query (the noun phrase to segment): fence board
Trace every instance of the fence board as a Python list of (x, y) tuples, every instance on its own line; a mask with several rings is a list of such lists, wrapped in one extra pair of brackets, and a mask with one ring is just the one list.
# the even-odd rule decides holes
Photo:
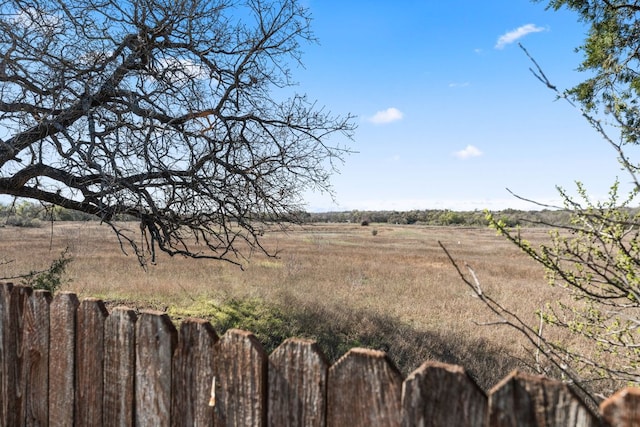
[(49, 426), (66, 426), (73, 425), (75, 398), (74, 390), (75, 370), (75, 354), (76, 312), (80, 302), (74, 293), (61, 292), (54, 297), (50, 306), (50, 337), (49, 360)]
[[(268, 359), (254, 335), (246, 331), (230, 330), (219, 340), (208, 321), (194, 319), (183, 321), (179, 337), (167, 314), (145, 311), (138, 320), (133, 310), (117, 307), (110, 316), (101, 300), (87, 299), (79, 303), (75, 294), (60, 293), (52, 301), (48, 292), (0, 283), (0, 426), (56, 425), (250, 426), (321, 425), (344, 426), (482, 425), (483, 418), (489, 426), (596, 426), (600, 421), (567, 386), (557, 381), (513, 372), (492, 389), (486, 406), (486, 397), (461, 367), (432, 362), (425, 363), (403, 382), (401, 376), (383, 352), (354, 348), (330, 368), (314, 342), (297, 339), (286, 340)], [(640, 388), (630, 388), (618, 392), (603, 403), (600, 409), (605, 425), (626, 427), (640, 425)], [(212, 378), (216, 379), (215, 408), (208, 407)]]
[(267, 357), (261, 345), (252, 333), (230, 328), (216, 344), (217, 360), (215, 374), (216, 379), (215, 406), (215, 426), (266, 426), (267, 396)]
[(15, 425), (15, 419), (16, 409), (14, 405), (16, 392), (15, 362), (16, 352), (15, 336), (13, 328), (13, 323), (10, 315), (12, 283), (0, 283), (0, 425), (5, 426)]
[(75, 422), (76, 427), (85, 426), (91, 427), (102, 425), (103, 384), (104, 336), (104, 325), (108, 312), (103, 302), (94, 298), (88, 298), (81, 301), (77, 314), (76, 355), (76, 389)]
[(403, 406), (403, 427), (418, 426), (468, 426), (479, 427), (484, 425), (487, 411), (487, 396), (469, 376), (462, 367), (433, 361), (425, 363), (410, 375), (403, 384), (402, 402)]
[(135, 311), (126, 307), (115, 307), (105, 321), (104, 330), (104, 382), (103, 405), (103, 426), (130, 426), (134, 425), (135, 351), (135, 325), (137, 318)]
[(210, 323), (201, 319), (186, 319), (181, 324), (177, 350), (174, 354), (172, 375), (173, 379), (172, 410), (172, 426), (197, 427), (213, 427), (213, 407), (209, 405), (210, 395), (215, 362), (214, 347), (218, 338)]
[(357, 348), (351, 350), (341, 358), (328, 371), (328, 389), (327, 426), (345, 426), (354, 427), (361, 426), (399, 426), (401, 422), (401, 402), (402, 380), (401, 375), (384, 352)]
[(166, 314), (155, 311), (142, 311), (136, 323), (136, 359), (135, 400), (136, 424), (160, 427), (170, 425), (171, 413), (172, 357), (177, 343), (177, 332), (174, 325)]
[(619, 391), (604, 401), (600, 406), (600, 411), (606, 425), (618, 427), (634, 427), (640, 425), (640, 388), (626, 388)]
[(28, 363), (26, 349), (24, 331), (24, 312), (27, 307), (27, 300), (33, 293), (32, 289), (22, 286), (14, 286), (11, 292), (10, 307), (10, 315), (12, 328), (14, 333), (15, 357), (13, 361), (14, 367), (13, 367), (15, 378), (15, 400), (14, 404), (15, 412), (14, 417), (16, 425), (22, 426), (26, 424), (26, 403)]
[(516, 426), (520, 427), (545, 425), (549, 427), (592, 426), (599, 425), (599, 420), (569, 388), (566, 384), (539, 376), (531, 376), (515, 371), (491, 389), (489, 396), (489, 426)]
[(24, 353), (26, 357), (26, 392), (25, 396), (26, 426), (38, 426), (47, 425), (49, 419), (48, 408), (49, 366), (49, 306), (51, 299), (50, 292), (43, 290), (35, 290), (27, 300), (27, 305), (25, 309), (24, 330)]
[(268, 392), (268, 425), (273, 427), (284, 426), (324, 426), (326, 422), (326, 394), (328, 363), (324, 355), (315, 342), (301, 339), (288, 339), (277, 348), (269, 357)]

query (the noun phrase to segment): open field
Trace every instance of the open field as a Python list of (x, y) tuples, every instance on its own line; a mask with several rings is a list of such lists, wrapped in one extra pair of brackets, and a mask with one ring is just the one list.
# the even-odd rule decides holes
[[(63, 290), (101, 298), (109, 303), (166, 310), (178, 321), (187, 316), (209, 318), (220, 335), (228, 327), (240, 326), (255, 331), (269, 351), (287, 336), (294, 335), (317, 339), (329, 358), (334, 360), (352, 346), (367, 346), (386, 350), (405, 375), (429, 358), (463, 365), (485, 389), (531, 358), (527, 345), (516, 332), (501, 326), (479, 326), (475, 323), (495, 320), (463, 284), (438, 244), (441, 240), (456, 259), (472, 266), (486, 290), (535, 323), (535, 310), (558, 297), (558, 291), (546, 284), (542, 269), (513, 246), (487, 229), (456, 228), (377, 224), (366, 227), (352, 224), (331, 224), (311, 225), (287, 232), (275, 231), (265, 234), (265, 247), (280, 250), (278, 259), (256, 254), (246, 263), (244, 271), (228, 263), (164, 257), (146, 271), (139, 266), (135, 257), (124, 255), (109, 228), (94, 222), (73, 223), (61, 222), (41, 228), (0, 227), (0, 260), (11, 261), (0, 266), (0, 277), (47, 267), (68, 246), (74, 259), (67, 274), (72, 280)], [(546, 232), (540, 228), (529, 232), (533, 239), (544, 239)]]

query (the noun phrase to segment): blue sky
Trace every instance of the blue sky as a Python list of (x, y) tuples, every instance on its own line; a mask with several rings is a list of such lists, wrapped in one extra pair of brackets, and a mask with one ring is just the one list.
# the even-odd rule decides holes
[(555, 185), (573, 189), (576, 179), (584, 183), (594, 198), (603, 198), (616, 177), (629, 181), (616, 162), (615, 153), (566, 102), (560, 101), (529, 72), (530, 61), (516, 43), (523, 43), (558, 88), (569, 88), (586, 77), (576, 71), (582, 56), (574, 51), (583, 41), (586, 29), (573, 12), (545, 10), (545, 3), (534, 3), (527, 0), (453, 0), (445, 2), (429, 0), (349, 0), (305, 0), (313, 16), (313, 29), (321, 43), (305, 47), (304, 68), (293, 70), (300, 90), (334, 113), (357, 115), (358, 128), (352, 141), (345, 141), (356, 153), (347, 157), (340, 173), (332, 178), (336, 202), (326, 195), (310, 193), (306, 197), (309, 211), (362, 209), (367, 210), (450, 209), (459, 210), (519, 208), (532, 209), (537, 207), (519, 201), (507, 192), (506, 187), (524, 197), (547, 203), (560, 203)]

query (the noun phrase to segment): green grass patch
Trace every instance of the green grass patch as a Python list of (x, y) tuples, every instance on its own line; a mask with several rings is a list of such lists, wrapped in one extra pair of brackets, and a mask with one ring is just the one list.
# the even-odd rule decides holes
[(189, 317), (202, 318), (208, 320), (220, 336), (229, 329), (236, 328), (250, 331), (255, 334), (267, 353), (273, 352), (285, 339), (292, 337), (308, 338), (317, 341), (321, 349), (330, 360), (336, 360), (354, 346), (387, 350), (384, 334), (378, 334), (368, 328), (357, 329), (357, 324), (370, 322), (356, 316), (350, 319), (337, 320), (335, 316), (328, 312), (318, 313), (316, 308), (312, 311), (302, 308), (287, 307), (277, 304), (270, 304), (259, 298), (238, 299), (234, 298), (224, 301), (201, 298), (186, 306), (170, 306), (167, 312), (176, 324)]
[(265, 349), (269, 353), (275, 349), (285, 339), (299, 334), (299, 330), (292, 316), (276, 306), (268, 304), (259, 298), (238, 299), (234, 298), (223, 302), (212, 300), (201, 299), (186, 307), (169, 307), (168, 314), (177, 324), (183, 319), (189, 317), (202, 318), (208, 320), (220, 335), (229, 329), (236, 328), (250, 331), (254, 333)]
[(175, 324), (188, 317), (196, 317), (209, 320), (218, 334), (222, 336), (228, 329), (237, 328), (253, 332), (269, 355), (274, 350), (286, 339), (292, 337), (307, 338), (315, 341), (332, 364), (352, 348), (361, 347), (385, 351), (405, 375), (417, 368), (423, 361), (431, 359), (470, 367), (472, 359), (481, 356), (481, 362), (468, 369), (473, 377), (484, 387), (491, 387), (495, 378), (491, 373), (499, 366), (510, 365), (515, 368), (514, 362), (499, 349), (482, 340), (467, 340), (418, 329), (396, 319), (365, 310), (355, 310), (339, 306), (328, 307), (320, 303), (307, 305), (288, 297), (286, 303), (270, 303), (260, 298), (232, 299), (220, 301), (203, 298), (194, 301), (190, 306), (170, 306), (168, 312)]

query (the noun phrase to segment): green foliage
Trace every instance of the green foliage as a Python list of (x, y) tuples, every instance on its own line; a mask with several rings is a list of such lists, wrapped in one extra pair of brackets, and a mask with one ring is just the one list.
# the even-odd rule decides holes
[(460, 213), (452, 211), (446, 210), (441, 214), (440, 221), (445, 225), (460, 225), (464, 223), (464, 217)]
[[(470, 211), (436, 210), (413, 210), (409, 211), (358, 211), (357, 215), (368, 218), (370, 224), (377, 223), (382, 223), (408, 225), (453, 226), (478, 227), (486, 227), (488, 223), (483, 212), (478, 210)], [(558, 209), (547, 209), (536, 211), (524, 211), (512, 209), (507, 209), (495, 213), (500, 215), (504, 221), (513, 226), (519, 224), (525, 226), (545, 226), (549, 224), (569, 224), (569, 211)], [(353, 222), (354, 212), (333, 212), (311, 213), (305, 218), (308, 223), (328, 222)]]
[(31, 271), (23, 277), (23, 284), (31, 287), (34, 289), (41, 289), (49, 291), (52, 295), (59, 290), (66, 282), (64, 278), (67, 268), (73, 259), (69, 254), (69, 250), (67, 247), (60, 255), (58, 258), (53, 261), (47, 270), (41, 271)]
[[(437, 210), (385, 211), (357, 211), (310, 213), (305, 212), (298, 214), (296, 218), (271, 218), (271, 220), (288, 220), (305, 223), (330, 222), (348, 222), (364, 224), (385, 223), (390, 224), (448, 226), (486, 227), (488, 223), (482, 211), (465, 211)], [(82, 212), (55, 206), (36, 204), (25, 201), (14, 205), (0, 205), (0, 218), (5, 225), (28, 227), (39, 227), (48, 221), (90, 221), (98, 218)], [(513, 226), (517, 225), (534, 226), (544, 226), (548, 224), (564, 224), (569, 222), (569, 211), (559, 210), (524, 211), (512, 209), (507, 209), (498, 212), (505, 222)], [(132, 219), (123, 216), (118, 218), (124, 221)]]
[(589, 77), (567, 92), (568, 96), (582, 105), (585, 113), (603, 112), (612, 117), (612, 123), (619, 128), (624, 143), (636, 144), (639, 136), (640, 110), (638, 99), (640, 92), (639, 57), (637, 53), (640, 48), (640, 27), (638, 17), (640, 6), (637, 1), (631, 2), (624, 0), (553, 0), (548, 2), (549, 7), (556, 10), (565, 7), (578, 13), (581, 20), (589, 25), (588, 35), (580, 49), (585, 57), (579, 69), (588, 72)]
[(169, 309), (169, 314), (173, 317), (178, 319), (186, 317), (196, 317), (208, 319), (215, 329), (222, 332), (232, 328), (242, 329), (252, 331), (261, 342), (268, 352), (272, 351), (283, 341), (287, 338), (296, 335), (299, 331), (295, 328), (290, 315), (278, 307), (270, 305), (257, 298), (249, 298), (247, 299), (231, 299), (222, 303), (209, 300), (196, 300), (191, 306), (184, 309), (180, 309), (173, 307)]
[(39, 227), (41, 224), (39, 217), (39, 210), (37, 206), (28, 202), (24, 201), (19, 203), (15, 203), (9, 206), (0, 206), (0, 216), (2, 219), (3, 224), (20, 227)]
[(565, 7), (576, 12), (589, 27), (584, 43), (579, 49), (585, 55), (579, 70), (586, 72), (586, 79), (574, 87), (562, 93), (555, 88), (535, 61), (537, 69), (534, 73), (545, 85), (576, 108), (594, 129), (614, 150), (623, 169), (631, 179), (632, 189), (622, 195), (618, 180), (612, 185), (607, 201), (592, 201), (582, 183), (577, 183), (577, 196), (570, 196), (562, 187), (558, 190), (570, 215), (568, 222), (550, 222), (549, 242), (535, 247), (521, 236), (521, 230), (512, 228), (495, 214), (487, 213), (488, 224), (544, 266), (550, 284), (568, 292), (568, 297), (548, 305), (539, 315), (544, 322), (569, 332), (596, 350), (595, 355), (588, 357), (569, 343), (548, 342), (537, 334), (534, 328), (518, 326), (559, 369), (588, 392), (594, 381), (608, 380), (632, 384), (640, 384), (640, 244), (640, 215), (637, 207), (638, 201), (640, 165), (629, 156), (630, 147), (640, 144), (640, 3), (623, 0), (547, 0), (549, 7), (556, 10)]
[(369, 323), (371, 319), (364, 320), (360, 317), (367, 315), (360, 313), (352, 313), (355, 319), (318, 322), (318, 315), (331, 319), (331, 315), (324, 313), (309, 313), (294, 306), (284, 306), (268, 303), (259, 298), (233, 299), (222, 302), (207, 300), (196, 300), (191, 307), (179, 309), (175, 307), (169, 308), (168, 312), (171, 317), (178, 320), (185, 317), (197, 317), (209, 320), (216, 331), (223, 333), (231, 327), (250, 331), (255, 334), (267, 353), (271, 353), (286, 339), (292, 337), (301, 337), (315, 340), (328, 358), (333, 362), (353, 347), (384, 348), (388, 337), (382, 327), (360, 330), (353, 323)]
[(7, 205), (0, 204), (0, 221), (6, 225), (22, 227), (41, 227), (44, 221), (79, 221), (96, 220), (96, 217), (85, 213), (52, 205), (31, 203), (27, 201), (22, 201)]
[(522, 229), (509, 227), (503, 220), (487, 211), (486, 218), (492, 228), (515, 244), (533, 259), (543, 265), (550, 285), (566, 290), (568, 297), (550, 304), (538, 313), (545, 323), (570, 332), (579, 340), (591, 342), (596, 350), (595, 356), (589, 357), (565, 343), (542, 342), (540, 345), (547, 354), (555, 358), (559, 366), (568, 366), (574, 380), (590, 386), (599, 381), (614, 380), (636, 385), (640, 384), (640, 374), (637, 369), (640, 364), (640, 261), (640, 213), (629, 207), (637, 200), (638, 190), (633, 190), (621, 200), (618, 181), (611, 188), (608, 200), (593, 202), (582, 184), (577, 182), (577, 198), (570, 197), (563, 189), (559, 189), (567, 209), (571, 210), (570, 224), (550, 229), (548, 242), (535, 247), (522, 236)]

